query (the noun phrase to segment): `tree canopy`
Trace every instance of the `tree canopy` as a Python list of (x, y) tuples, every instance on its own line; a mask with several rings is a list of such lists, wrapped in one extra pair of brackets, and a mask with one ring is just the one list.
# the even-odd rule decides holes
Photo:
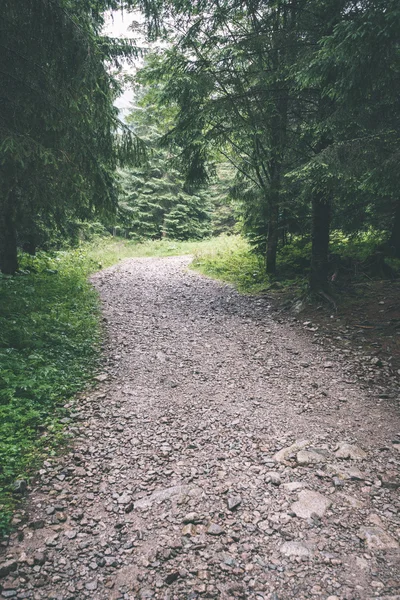
[(0, 163), (1, 167), (0, 196), (1, 267), (4, 273), (13, 273), (17, 267), (17, 243), (33, 246), (42, 227), (64, 227), (73, 216), (84, 217), (92, 216), (95, 211), (110, 211), (116, 206), (117, 197), (114, 176), (116, 164), (139, 160), (143, 147), (139, 141), (118, 119), (118, 110), (112, 105), (121, 88), (116, 73), (120, 59), (136, 56), (138, 50), (128, 41), (109, 39), (101, 34), (105, 8), (116, 8), (120, 2), (101, 0), (26, 0), (16, 3), (10, 0), (1, 3), (0, 62)]

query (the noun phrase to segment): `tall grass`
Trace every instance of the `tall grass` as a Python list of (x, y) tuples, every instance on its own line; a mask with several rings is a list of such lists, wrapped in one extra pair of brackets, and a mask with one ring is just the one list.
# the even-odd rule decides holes
[(194, 253), (194, 258), (191, 267), (204, 275), (230, 283), (236, 286), (239, 291), (245, 293), (256, 293), (265, 290), (269, 283), (269, 279), (265, 272), (265, 265), (263, 259), (252, 252), (248, 243), (241, 236), (222, 236), (215, 238), (209, 246), (204, 245), (200, 246)]

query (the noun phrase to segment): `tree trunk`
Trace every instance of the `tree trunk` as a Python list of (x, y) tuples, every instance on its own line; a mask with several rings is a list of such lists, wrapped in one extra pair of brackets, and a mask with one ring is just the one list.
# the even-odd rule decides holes
[(0, 266), (2, 274), (13, 275), (18, 269), (17, 244), (17, 240), (15, 222), (15, 218), (13, 202), (14, 195), (10, 194), (3, 209), (4, 211), (2, 217), (0, 252)]
[(395, 258), (400, 258), (400, 199), (398, 199), (395, 206), (394, 218), (392, 226), (391, 235), (389, 242), (390, 249), (392, 254)]
[(322, 192), (313, 193), (312, 202), (312, 229), (311, 233), (312, 241), (311, 271), (310, 278), (310, 289), (315, 292), (327, 289), (328, 265), (328, 257), (330, 230), (331, 204), (329, 197), (324, 196)]
[(270, 212), (268, 226), (267, 252), (266, 255), (266, 271), (268, 275), (276, 275), (276, 260), (279, 234), (278, 231), (278, 227), (279, 207), (277, 202), (277, 198), (273, 197), (270, 203)]
[(32, 256), (35, 256), (36, 252), (36, 243), (35, 236), (33, 233), (29, 235), (28, 236), (22, 247), (23, 251), (27, 253)]

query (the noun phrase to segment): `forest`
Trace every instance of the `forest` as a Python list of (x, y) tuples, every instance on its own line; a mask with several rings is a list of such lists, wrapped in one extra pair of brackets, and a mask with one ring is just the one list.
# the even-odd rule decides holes
[[(8, 524), (14, 481), (33, 467), (39, 453), (59, 439), (62, 429), (58, 419), (65, 416), (65, 403), (92, 375), (97, 367), (102, 343), (97, 298), (87, 281), (88, 275), (128, 255), (196, 253), (200, 241), (205, 249), (227, 247), (220, 255), (235, 265), (237, 274), (224, 278), (249, 290), (252, 277), (259, 291), (269, 282), (302, 281), (299, 293), (334, 305), (341, 293), (339, 284), (356, 276), (374, 280), (396, 280), (400, 269), (400, 105), (400, 6), (396, 0), (165, 0), (2, 0), (0, 7), (0, 373), (0, 504)], [(132, 23), (130, 38), (113, 38), (104, 34), (106, 20), (119, 11)], [(126, 88), (134, 95), (128, 115), (122, 116), (114, 103)], [(217, 256), (214, 275), (225, 268)]]
[[(18, 271), (18, 250), (34, 254), (37, 248), (48, 249), (80, 237), (78, 231), (94, 221), (136, 239), (194, 239), (227, 231), (241, 233), (264, 259), (267, 274), (277, 274), (277, 255), (288, 244), (312, 245), (302, 269), (309, 273), (311, 290), (327, 289), (329, 278), (342, 266), (340, 257), (331, 255), (329, 243), (332, 230), (354, 238), (365, 236), (372, 240), (365, 270), (380, 275), (391, 272), (384, 259), (400, 259), (400, 210), (398, 194), (399, 117), (398, 102), (399, 82), (398, 7), (395, 1), (208, 2), (25, 1), (19, 6), (9, 0), (2, 3), (1, 64), (2, 89), (1, 134), (1, 270), (6, 275)], [(102, 34), (106, 10), (142, 10), (152, 51), (141, 49), (132, 32), (132, 39), (109, 39)], [(124, 85), (133, 86), (135, 96), (130, 114), (123, 123), (113, 103)], [(125, 83), (121, 64), (141, 56), (141, 69)]]

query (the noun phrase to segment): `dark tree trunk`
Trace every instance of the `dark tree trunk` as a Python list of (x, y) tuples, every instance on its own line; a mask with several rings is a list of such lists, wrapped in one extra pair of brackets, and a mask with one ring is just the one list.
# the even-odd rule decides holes
[(400, 259), (400, 199), (398, 199), (395, 207), (394, 218), (392, 226), (391, 235), (389, 242), (390, 249), (393, 256)]
[(11, 193), (3, 208), (4, 212), (2, 216), (1, 231), (0, 254), (0, 267), (2, 273), (11, 275), (15, 273), (18, 269), (17, 244), (14, 209), (12, 200), (14, 199)]
[(276, 275), (276, 260), (278, 243), (279, 233), (278, 228), (279, 206), (277, 202), (277, 198), (273, 197), (270, 203), (270, 212), (268, 226), (267, 251), (266, 256), (266, 271), (268, 275)]
[(32, 256), (35, 256), (36, 252), (36, 244), (35, 235), (31, 234), (24, 243), (22, 248), (24, 249), (22, 250)]
[(329, 197), (320, 192), (313, 194), (312, 201), (312, 229), (311, 233), (312, 241), (311, 271), (310, 278), (310, 287), (312, 291), (319, 291), (327, 289), (328, 265), (328, 256), (330, 232), (331, 203)]

